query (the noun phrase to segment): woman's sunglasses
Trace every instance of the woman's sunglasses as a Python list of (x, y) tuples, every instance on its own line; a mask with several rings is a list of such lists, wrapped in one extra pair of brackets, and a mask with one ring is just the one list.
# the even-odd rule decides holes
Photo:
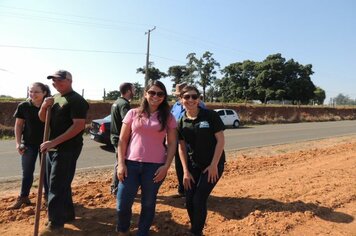
[(188, 95), (183, 95), (182, 97), (183, 99), (188, 100), (191, 98), (194, 100), (196, 100), (200, 97), (196, 94), (191, 94), (193, 95), (186, 94)]
[(162, 91), (156, 92), (152, 90), (147, 91), (148, 94), (153, 97), (153, 96), (158, 95), (156, 96), (161, 98), (165, 96), (165, 92)]

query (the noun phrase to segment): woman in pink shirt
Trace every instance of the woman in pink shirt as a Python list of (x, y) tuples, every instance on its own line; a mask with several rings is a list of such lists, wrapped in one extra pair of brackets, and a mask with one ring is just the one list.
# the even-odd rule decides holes
[(121, 235), (128, 235), (132, 213), (132, 205), (136, 196), (139, 186), (141, 189), (141, 211), (138, 226), (138, 230), (137, 235), (148, 235), (155, 214), (156, 200), (158, 191), (165, 177), (173, 159), (176, 148), (176, 121), (174, 117), (170, 112), (170, 107), (167, 100), (167, 92), (163, 83), (159, 81), (151, 81), (145, 89), (143, 100), (139, 108), (129, 110), (124, 119), (118, 145), (118, 162), (117, 173), (119, 181), (117, 197), (117, 210), (118, 220), (116, 230)]

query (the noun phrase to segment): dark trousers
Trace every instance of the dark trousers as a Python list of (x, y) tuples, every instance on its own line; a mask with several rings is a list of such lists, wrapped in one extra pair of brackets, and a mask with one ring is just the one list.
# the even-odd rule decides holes
[[(21, 158), (22, 170), (22, 181), (20, 197), (28, 197), (29, 195), (30, 190), (33, 183), (34, 173), (36, 160), (39, 153), (39, 145), (34, 145), (28, 144), (24, 153)], [(44, 192), (45, 196), (47, 195), (48, 191), (48, 187), (46, 177), (44, 180)]]
[(117, 172), (118, 161), (117, 156), (117, 144), (115, 147), (115, 160), (113, 174), (111, 188), (111, 193), (116, 195), (118, 187), (119, 179), (118, 181)]
[[(188, 168), (194, 179), (195, 183), (191, 183), (192, 187), (191, 189), (186, 190), (185, 194), (186, 196), (186, 204), (187, 210), (191, 223), (191, 232), (197, 235), (201, 235), (203, 230), (207, 215), (207, 201), (210, 194), (217, 183), (218, 182), (212, 183), (208, 182), (208, 172), (203, 173), (201, 169), (197, 167), (193, 168), (189, 160), (188, 164)], [(220, 161), (218, 165), (218, 169), (219, 179), (220, 179), (224, 170), (224, 162)]]
[(178, 148), (178, 144), (177, 147), (175, 155), (175, 168), (178, 181), (178, 193), (183, 194), (184, 192), (183, 178), (184, 174), (182, 164), (180, 158)]
[(62, 227), (67, 220), (75, 217), (74, 204), (73, 206), (71, 184), (74, 177), (76, 167), (76, 163), (82, 149), (82, 145), (78, 147), (74, 147), (70, 150), (49, 152), (46, 159), (47, 176), (49, 188), (48, 199), (48, 218), (51, 223), (55, 226)]

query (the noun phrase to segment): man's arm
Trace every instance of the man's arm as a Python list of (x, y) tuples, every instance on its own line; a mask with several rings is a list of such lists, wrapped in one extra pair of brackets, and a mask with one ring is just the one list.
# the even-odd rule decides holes
[(81, 132), (85, 127), (85, 119), (72, 119), (73, 123), (65, 132), (54, 139), (52, 140), (47, 141), (41, 144), (41, 152), (42, 152), (55, 147), (64, 142), (72, 138)]

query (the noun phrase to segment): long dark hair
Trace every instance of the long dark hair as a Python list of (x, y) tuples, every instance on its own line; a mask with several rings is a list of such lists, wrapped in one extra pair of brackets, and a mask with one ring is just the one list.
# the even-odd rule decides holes
[[(166, 128), (167, 124), (168, 121), (167, 121), (170, 114), (170, 107), (167, 100), (167, 91), (165, 85), (161, 82), (157, 80), (151, 80), (145, 88), (145, 92), (147, 92), (152, 86), (156, 86), (160, 88), (165, 94), (164, 98), (161, 104), (159, 105), (158, 110), (158, 119), (161, 124), (161, 128), (160, 131), (162, 131)], [(144, 112), (149, 118), (150, 114), (149, 109), (149, 105), (147, 100), (143, 95), (143, 98), (141, 104), (139, 108), (139, 111), (140, 117)]]

